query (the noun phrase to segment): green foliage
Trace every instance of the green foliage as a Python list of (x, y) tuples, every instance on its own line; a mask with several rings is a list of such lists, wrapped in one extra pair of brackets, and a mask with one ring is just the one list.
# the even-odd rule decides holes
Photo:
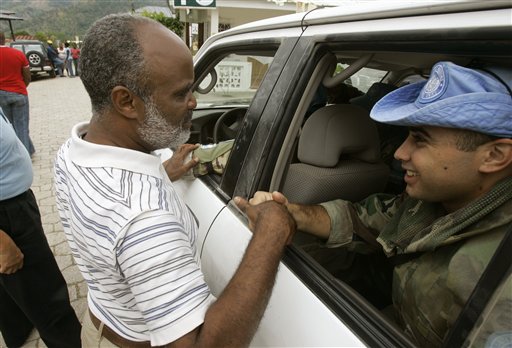
[(15, 31), (14, 35), (15, 34), (17, 36), (26, 36), (31, 35), (31, 34), (24, 30), (19, 30), (21, 31)]
[(181, 37), (183, 35), (184, 25), (183, 23), (179, 21), (179, 19), (167, 17), (161, 12), (156, 13), (154, 12), (149, 12), (145, 10), (141, 13), (142, 16), (153, 19), (153, 20), (157, 21)]
[(49, 39), (48, 35), (44, 33), (39, 31), (40, 32), (36, 32), (34, 36), (36, 37), (36, 39), (40, 41), (45, 42)]
[[(132, 11), (132, 8), (137, 8), (154, 5), (163, 6), (167, 6), (166, 0), (0, 0), (0, 9), (6, 11), (12, 11), (16, 13), (16, 16), (23, 18), (23, 21), (13, 21), (12, 24), (15, 32), (20, 31), (24, 31), (30, 34), (37, 33), (45, 33), (48, 39), (57, 40), (75, 40), (76, 35), (81, 39), (94, 21), (106, 15), (114, 13), (128, 13)], [(0, 31), (9, 32), (9, 28), (6, 21), (0, 21)]]

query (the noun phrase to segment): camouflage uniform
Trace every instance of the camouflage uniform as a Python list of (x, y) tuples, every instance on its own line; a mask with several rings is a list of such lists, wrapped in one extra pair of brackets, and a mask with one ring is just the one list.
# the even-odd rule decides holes
[[(422, 346), (439, 346), (456, 319), (504, 235), (508, 226), (512, 221), (512, 178), (507, 178), (499, 183), (487, 194), (469, 205), (450, 214), (446, 214), (440, 205), (414, 199), (406, 196), (374, 195), (359, 203), (355, 203), (339, 200), (323, 203), (331, 219), (331, 232), (327, 243), (327, 247), (350, 246), (361, 239), (365, 241), (368, 249), (377, 242), (381, 245), (387, 256), (417, 253), (417, 257), (395, 267), (393, 273), (392, 298), (397, 320), (408, 333)], [(503, 319), (498, 321), (494, 331), (512, 331), (512, 323)], [(512, 293), (502, 299), (503, 311), (511, 311)], [(501, 318), (511, 318), (504, 314)]]

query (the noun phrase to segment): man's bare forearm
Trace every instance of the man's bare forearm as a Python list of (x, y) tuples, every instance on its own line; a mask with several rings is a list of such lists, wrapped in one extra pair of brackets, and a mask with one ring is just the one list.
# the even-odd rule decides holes
[(207, 313), (203, 327), (204, 331), (211, 330), (215, 332), (204, 332), (206, 336), (215, 337), (222, 341), (205, 342), (204, 346), (241, 347), (248, 346), (258, 326), (271, 294), (278, 267), (286, 241), (281, 238), (270, 238), (258, 235), (266, 232), (260, 231), (255, 231), (255, 235), (249, 245), (236, 273), (216, 303), (215, 302)]
[(257, 206), (251, 206), (245, 201), (243, 210), (246, 211), (254, 235), (248, 246), (240, 264), (233, 277), (217, 300), (208, 310), (202, 325), (183, 337), (172, 343), (167, 347), (241, 347), (248, 346), (259, 324), (271, 294), (280, 260), (286, 245), (290, 243), (295, 229), (295, 223), (285, 206), (274, 202), (267, 202)]
[(23, 80), (25, 84), (26, 88), (30, 83), (31, 81), (31, 77), (30, 68), (28, 67), (24, 67), (26, 68), (22, 68), (22, 74)]
[(331, 223), (330, 218), (325, 209), (320, 205), (305, 205), (289, 203), (286, 205), (297, 224), (297, 229), (311, 234), (323, 239), (328, 239), (330, 233)]

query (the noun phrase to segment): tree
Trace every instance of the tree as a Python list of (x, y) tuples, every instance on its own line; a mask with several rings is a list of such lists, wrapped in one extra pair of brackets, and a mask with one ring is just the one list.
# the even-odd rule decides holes
[(35, 36), (37, 40), (44, 42), (46, 42), (48, 39), (48, 35), (44, 33), (39, 31), (40, 32), (36, 32), (34, 36)]
[(167, 17), (161, 12), (156, 13), (154, 12), (149, 12), (145, 10), (140, 14), (143, 16), (157, 21), (172, 31), (180, 37), (182, 37), (184, 28), (184, 25), (179, 19), (175, 18)]
[(25, 30), (21, 30), (17, 31), (14, 33), (16, 37), (17, 36), (30, 36), (31, 34)]

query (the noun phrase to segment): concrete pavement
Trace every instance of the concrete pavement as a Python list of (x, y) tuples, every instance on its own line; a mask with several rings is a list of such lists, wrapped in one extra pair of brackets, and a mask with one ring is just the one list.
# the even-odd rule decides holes
[[(32, 82), (28, 88), (30, 108), (30, 134), (35, 146), (36, 150), (32, 160), (34, 172), (34, 180), (31, 188), (36, 196), (41, 213), (44, 230), (50, 246), (67, 283), (72, 306), (75, 310), (80, 321), (87, 308), (86, 298), (87, 292), (87, 287), (73, 259), (65, 237), (56, 206), (53, 179), (53, 167), (55, 156), (60, 146), (69, 138), (72, 126), (81, 121), (86, 121), (90, 119), (91, 113), (90, 101), (84, 87), (79, 78), (58, 77), (54, 78), (42, 78)], [(35, 329), (23, 347), (46, 347)], [(0, 334), (0, 348), (6, 347)]]

